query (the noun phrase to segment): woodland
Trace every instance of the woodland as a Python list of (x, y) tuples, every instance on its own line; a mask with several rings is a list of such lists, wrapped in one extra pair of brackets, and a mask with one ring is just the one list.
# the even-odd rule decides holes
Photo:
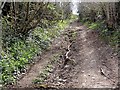
[(77, 7), (77, 14), (73, 14), (74, 9), (71, 7), (75, 5), (71, 2), (0, 2), (0, 23), (1, 21), (0, 30), (0, 39), (1, 41), (0, 46), (1, 50), (0, 57), (0, 87), (6, 88), (22, 88), (20, 87), (27, 88), (25, 87), (40, 88), (74, 88), (118, 88), (119, 84), (119, 77), (118, 73), (119, 61), (119, 51), (120, 51), (119, 47), (120, 39), (119, 41), (120, 35), (120, 2), (86, 2), (76, 3)]

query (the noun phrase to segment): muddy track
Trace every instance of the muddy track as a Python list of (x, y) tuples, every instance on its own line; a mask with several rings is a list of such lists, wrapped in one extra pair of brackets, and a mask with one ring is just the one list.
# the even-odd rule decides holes
[[(69, 58), (70, 58), (75, 61), (73, 62), (72, 63), (70, 59), (67, 63), (68, 64), (65, 64), (64, 68), (61, 68), (62, 62), (55, 66), (56, 70), (55, 68), (54, 73), (52, 73), (50, 77), (46, 82), (46, 83), (51, 85), (51, 83), (54, 87), (67, 88), (65, 87), (80, 88), (114, 88), (117, 86), (118, 80), (118, 59), (116, 55), (113, 51), (110, 46), (106, 44), (101, 40), (99, 39), (97, 31), (89, 30), (84, 26), (80, 25), (76, 22), (71, 25), (72, 28), (68, 31), (67, 32), (69, 33), (69, 31), (77, 32), (76, 39), (71, 42), (70, 50), (68, 50), (69, 54)], [(69, 37), (71, 35), (68, 35), (68, 36)], [(65, 56), (67, 54), (66, 52)]]
[[(116, 56), (111, 52), (113, 52), (111, 48), (112, 47), (110, 47), (100, 40), (98, 36), (97, 37), (97, 32), (91, 30), (87, 30), (87, 28), (83, 26), (80, 26), (81, 31), (77, 33), (79, 34), (77, 39), (76, 42), (77, 42), (75, 47), (79, 45), (79, 51), (78, 55), (79, 59), (76, 58), (76, 60), (78, 63), (78, 68), (77, 65), (74, 71), (78, 71), (78, 74), (72, 77), (76, 77), (76, 78), (72, 80), (72, 83), (73, 87), (80, 88), (111, 88), (116, 87), (118, 80), (118, 60), (117, 56)], [(70, 85), (71, 87), (71, 84)]]
[(46, 81), (42, 83), (49, 85), (47, 86), (52, 87), (56, 87), (61, 88), (65, 87), (80, 88), (113, 88), (117, 86), (118, 80), (118, 59), (116, 53), (114, 53), (111, 47), (101, 40), (99, 39), (97, 31), (89, 30), (84, 26), (79, 24), (80, 23), (74, 22), (73, 22), (58, 39), (55, 39), (55, 40), (52, 45), (53, 45), (51, 49), (44, 55), (42, 61), (41, 61), (31, 68), (30, 72), (22, 79), (18, 82), (20, 85), (26, 87), (31, 85), (31, 81), (39, 74), (38, 72), (42, 71), (42, 67), (44, 67), (50, 59), (49, 58), (55, 53), (61, 52), (63, 54), (58, 57), (60, 57), (59, 62), (54, 65), (54, 69), (52, 73), (50, 73)]

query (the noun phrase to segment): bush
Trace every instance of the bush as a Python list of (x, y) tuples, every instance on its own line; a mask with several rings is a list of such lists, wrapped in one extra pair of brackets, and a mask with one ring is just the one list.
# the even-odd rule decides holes
[[(6, 85), (15, 83), (18, 78), (20, 74), (20, 73), (24, 73), (26, 68), (26, 65), (32, 62), (33, 62), (33, 57), (39, 53), (41, 53), (46, 49), (48, 48), (52, 39), (53, 38), (59, 35), (60, 31), (63, 30), (68, 23), (68, 20), (64, 21), (58, 21), (55, 25), (50, 28), (44, 28), (44, 29), (40, 27), (34, 28), (36, 29), (32, 31), (27, 38), (24, 39), (22, 36), (21, 38), (18, 36), (12, 36), (14, 35), (11, 28), (7, 28), (11, 26), (9, 25), (7, 25), (5, 21), (3, 24), (4, 24), (3, 26), (5, 31), (3, 31), (3, 42), (5, 47), (3, 47), (2, 55), (2, 59), (0, 63), (1, 69), (0, 67), (1, 73), (0, 78), (1, 76), (1, 80), (2, 78), (1, 83)], [(8, 33), (9, 31), (9, 35)]]
[(96, 30), (99, 32), (101, 38), (103, 39), (111, 45), (115, 47), (117, 50), (118, 44), (120, 41), (119, 42), (120, 33), (119, 26), (118, 29), (114, 30), (110, 31), (112, 30), (108, 30), (108, 28), (107, 28), (105, 23), (103, 22), (105, 21), (99, 22), (93, 22), (87, 21), (85, 22), (86, 19), (84, 19), (83, 18), (82, 23), (88, 27), (89, 29)]

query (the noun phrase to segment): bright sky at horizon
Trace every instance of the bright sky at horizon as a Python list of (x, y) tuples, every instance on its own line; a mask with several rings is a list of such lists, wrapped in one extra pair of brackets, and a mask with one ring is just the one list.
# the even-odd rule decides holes
[(71, 5), (72, 9), (72, 13), (78, 15), (77, 11), (78, 13), (78, 4), (77, 0), (72, 0), (72, 7)]

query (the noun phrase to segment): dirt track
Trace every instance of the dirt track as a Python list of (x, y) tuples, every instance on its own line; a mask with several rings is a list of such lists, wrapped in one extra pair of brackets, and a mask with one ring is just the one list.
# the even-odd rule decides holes
[[(42, 73), (42, 68), (46, 65), (48, 61), (54, 53), (62, 53), (62, 57), (60, 54), (60, 61), (54, 65), (54, 69), (52, 73), (51, 72), (47, 79), (44, 83), (45, 83), (52, 86), (59, 87), (64, 87), (83, 88), (113, 88), (117, 86), (118, 80), (118, 59), (116, 53), (114, 53), (110, 46), (106, 44), (106, 43), (99, 39), (97, 31), (89, 30), (84, 26), (79, 24), (80, 23), (74, 22), (65, 30), (65, 31), (61, 36), (56, 39), (55, 40), (51, 46), (51, 47), (50, 51), (49, 51), (42, 56), (43, 57), (40, 61), (40, 62), (34, 65), (31, 69), (26, 75), (26, 76), (21, 79), (18, 83), (20, 84), (18, 85), (24, 87), (28, 87), (33, 83), (31, 83), (34, 78), (40, 73), (40, 70)], [(65, 50), (70, 43), (72, 43), (70, 49), (69, 57), (71, 58), (71, 61), (68, 61), (66, 65), (63, 67), (62, 68), (64, 61), (65, 61), (63, 57), (66, 52)], [(69, 32), (72, 32), (76, 32), (76, 35), (74, 40), (72, 37), (72, 41), (69, 40), (71, 36)]]

